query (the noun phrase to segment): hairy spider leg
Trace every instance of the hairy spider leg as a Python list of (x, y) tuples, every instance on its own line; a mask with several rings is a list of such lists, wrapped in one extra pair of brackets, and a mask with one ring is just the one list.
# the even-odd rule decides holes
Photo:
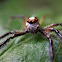
[(46, 34), (46, 38), (47, 37), (49, 41), (49, 45), (50, 55), (50, 62), (53, 62), (54, 57), (53, 53), (54, 55), (53, 50), (53, 42), (50, 36), (51, 35)]
[(11, 23), (12, 19), (18, 18), (22, 18), (22, 21), (23, 29), (27, 28), (26, 27), (26, 25), (25, 16), (21, 15), (16, 15), (18, 16), (11, 16), (8, 22), (5, 27), (8, 28), (9, 24)]
[(44, 20), (45, 20), (46, 16), (47, 17), (51, 15), (47, 14), (43, 16), (42, 17), (39, 22), (40, 25), (42, 25)]
[[(6, 39), (5, 41), (2, 42), (0, 45), (0, 49), (4, 45), (11, 40), (9, 40), (19, 36), (26, 34), (27, 32), (26, 31), (13, 31), (13, 32), (11, 32), (11, 34), (14, 34), (12, 36)], [(4, 35), (1, 37), (2, 38), (8, 35)], [(10, 34), (10, 33), (9, 34)]]
[(4, 35), (0, 36), (0, 40), (1, 39), (5, 37), (10, 34), (13, 34), (13, 32), (10, 32), (6, 33)]
[(62, 23), (56, 23), (54, 24), (49, 25), (43, 28), (45, 29), (52, 28), (56, 26), (60, 26), (58, 25), (62, 26)]
[(48, 31), (42, 31), (42, 29), (40, 29), (39, 32), (48, 38), (49, 42), (49, 46), (50, 58), (50, 62), (53, 62), (54, 57), (53, 48), (53, 42), (50, 36), (47, 32)]
[(4, 35), (0, 36), (0, 40), (1, 39), (11, 34), (17, 34), (24, 31), (19, 30), (21, 31), (17, 30), (17, 31), (13, 31), (5, 33)]
[(62, 36), (58, 30), (51, 28), (49, 28), (50, 31), (54, 31), (60, 38), (61, 40), (62, 38)]

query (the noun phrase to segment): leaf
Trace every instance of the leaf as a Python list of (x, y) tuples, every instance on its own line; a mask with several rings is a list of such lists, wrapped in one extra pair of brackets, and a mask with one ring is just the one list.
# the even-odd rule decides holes
[[(29, 34), (24, 35), (11, 40), (9, 41), (11, 42), (9, 42), (4, 46), (0, 49), (0, 62), (50, 62), (49, 46), (49, 42), (47, 38), (42, 35), (43, 34), (38, 33), (34, 35), (29, 33)], [(9, 5), (9, 1), (8, 4), (6, 1), (7, 5), (6, 3), (5, 6), (0, 13), (1, 15), (0, 14), (1, 18), (0, 19), (1, 23), (0, 23), (2, 26), (0, 29), (0, 35), (1, 33), (1, 29), (5, 34), (6, 30), (7, 29), (3, 29), (4, 24), (7, 23), (8, 18), (12, 15), (15, 14), (17, 15), (21, 13), (24, 14), (24, 12), (27, 16), (27, 13), (28, 13), (28, 16), (30, 15), (30, 16), (34, 14), (40, 19), (41, 17), (42, 16), (49, 13), (49, 14), (54, 15), (54, 12), (53, 12), (47, 8), (48, 9), (41, 9), (41, 8), (35, 11), (31, 11), (30, 13), (32, 14), (30, 14), (27, 12), (29, 12), (29, 10), (25, 10), (27, 7), (27, 5), (25, 9), (24, 5), (22, 8), (24, 9), (24, 11), (22, 10), (18, 10), (18, 13), (17, 10), (13, 10), (13, 8), (17, 8), (16, 7), (19, 9), (19, 6), (15, 5), (13, 7), (13, 2), (15, 4), (13, 0), (12, 4), (12, 10), (10, 4), (11, 4), (11, 1)], [(54, 46), (53, 44), (54, 52), (54, 62), (62, 62), (62, 41), (61, 43), (62, 40), (59, 39), (55, 34), (56, 33), (50, 33), (53, 40)], [(56, 18), (53, 16), (49, 17), (46, 17), (42, 26), (43, 27), (50, 24), (56, 22), (54, 23), (58, 22), (56, 23), (60, 22), (61, 24), (62, 17), (58, 16), (58, 18), (56, 15)], [(20, 23), (20, 19), (16, 19), (18, 20), (13, 20), (11, 23), (7, 32), (13, 30), (19, 30), (20, 29), (21, 30), (22, 29), (22, 25), (21, 24), (23, 23), (19, 24)], [(62, 35), (62, 30), (60, 31), (61, 33)], [(59, 25), (59, 27), (57, 29), (61, 27)], [(3, 39), (4, 40), (7, 38)], [(11, 10), (9, 10), (10, 8)], [(20, 28), (19, 26), (20, 24)]]

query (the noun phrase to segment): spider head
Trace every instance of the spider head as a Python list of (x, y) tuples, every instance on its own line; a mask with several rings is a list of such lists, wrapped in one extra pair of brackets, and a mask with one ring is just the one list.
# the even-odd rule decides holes
[(31, 18), (27, 18), (27, 22), (31, 24), (36, 23), (38, 21), (37, 17), (29, 17)]

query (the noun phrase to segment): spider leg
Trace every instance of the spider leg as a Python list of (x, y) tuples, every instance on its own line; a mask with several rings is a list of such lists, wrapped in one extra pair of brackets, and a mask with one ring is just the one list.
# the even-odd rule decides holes
[(53, 52), (53, 42), (49, 34), (45, 31), (45, 32), (40, 30), (39, 32), (48, 38), (49, 42), (49, 46), (50, 54), (50, 62), (53, 62), (54, 57)]
[(51, 35), (46, 35), (47, 39), (48, 37), (49, 42), (49, 46), (50, 50), (49, 48), (50, 52), (50, 61), (53, 62), (54, 57), (53, 52), (53, 42), (50, 36)]
[(18, 16), (11, 16), (8, 22), (5, 27), (8, 28), (9, 24), (11, 23), (12, 19), (21, 18), (22, 18), (22, 21), (23, 29), (27, 28), (26, 27), (26, 25), (25, 16), (21, 15), (16, 15)]
[(62, 38), (62, 36), (58, 30), (51, 28), (49, 28), (50, 31), (54, 31), (60, 38), (61, 40)]
[(0, 39), (1, 39), (9, 35), (9, 34), (13, 34), (13, 32), (9, 32), (5, 34), (1, 36), (0, 35)]
[(23, 35), (27, 33), (27, 31), (14, 31), (14, 34), (10, 37), (8, 38), (0, 44), (0, 48), (1, 47), (6, 44), (6, 43), (10, 41), (10, 39), (12, 39), (19, 36)]
[(44, 29), (48, 28), (52, 28), (56, 26), (60, 26), (58, 25), (62, 26), (62, 23), (57, 23), (49, 25), (43, 28), (46, 28)]
[(40, 19), (39, 23), (41, 26), (46, 17), (47, 17), (51, 15), (47, 14), (45, 15)]
[(21, 32), (23, 31), (18, 31), (20, 30), (16, 31), (12, 31), (5, 34), (1, 36), (0, 35), (0, 39), (1, 39), (11, 34), (15, 34), (16, 32), (16, 34)]

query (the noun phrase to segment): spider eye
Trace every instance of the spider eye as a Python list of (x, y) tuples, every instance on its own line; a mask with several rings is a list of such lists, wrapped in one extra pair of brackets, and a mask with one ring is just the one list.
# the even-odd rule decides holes
[(37, 21), (38, 21), (38, 19), (34, 20)]
[(32, 21), (29, 21), (30, 24), (32, 24)]

